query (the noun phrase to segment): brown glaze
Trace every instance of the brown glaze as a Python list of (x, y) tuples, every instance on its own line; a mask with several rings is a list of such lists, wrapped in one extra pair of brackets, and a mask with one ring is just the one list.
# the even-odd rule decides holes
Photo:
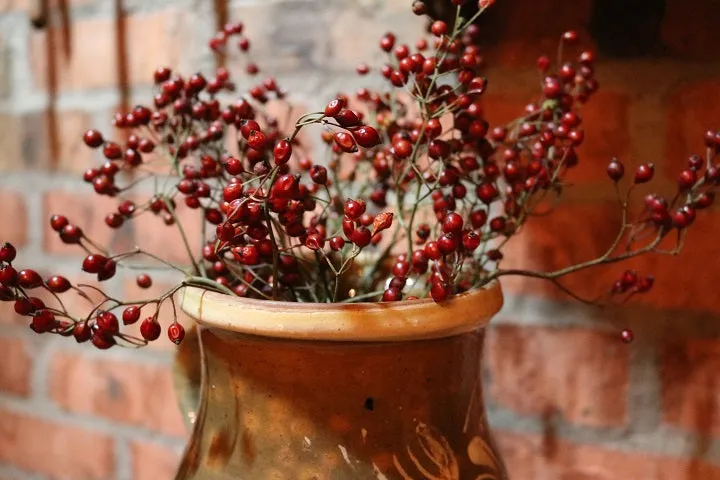
[(482, 396), (481, 374), (484, 328), (441, 338), (404, 341), (367, 342), (302, 340), (245, 334), (202, 324), (200, 319), (199, 331), (203, 360), (203, 391), (193, 434), (176, 477), (177, 480), (290, 479), (483, 480), (504, 480), (508, 477), (488, 430)]

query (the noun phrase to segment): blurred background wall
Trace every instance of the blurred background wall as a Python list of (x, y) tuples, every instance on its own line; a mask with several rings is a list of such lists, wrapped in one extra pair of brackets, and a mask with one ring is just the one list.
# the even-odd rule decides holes
[[(254, 47), (254, 59), (310, 111), (320, 109), (338, 90), (353, 91), (364, 83), (353, 72), (360, 60), (381, 61), (376, 40), (390, 28), (405, 42), (414, 42), (425, 22), (409, 13), (410, 0), (48, 0), (45, 15), (39, 15), (41, 1), (0, 0), (0, 238), (21, 246), (20, 263), (80, 279), (80, 251), (60, 244), (46, 221), (52, 213), (63, 212), (94, 237), (121, 246), (137, 243), (167, 250), (179, 249), (176, 239), (159, 225), (139, 223), (122, 234), (109, 231), (102, 220), (113, 204), (97, 198), (82, 180), (82, 172), (101, 160), (81, 143), (82, 133), (91, 126), (111, 133), (110, 118), (116, 109), (151, 100), (152, 71), (161, 64), (189, 73), (215, 67), (205, 44), (223, 19), (243, 20)], [(720, 479), (720, 247), (717, 208), (700, 217), (681, 257), (639, 260), (631, 267), (656, 276), (655, 290), (622, 310), (581, 308), (545, 284), (522, 280), (506, 281), (507, 304), (492, 328), (487, 353), (488, 400), (491, 418), (515, 480)], [(573, 27), (599, 52), (598, 76), (602, 90), (583, 113), (586, 137), (565, 206), (539, 225), (531, 224), (505, 255), (525, 267), (554, 268), (601, 253), (614, 237), (618, 210), (604, 171), (609, 158), (617, 156), (629, 166), (646, 160), (655, 163), (660, 192), (672, 192), (675, 174), (690, 152), (703, 153), (702, 138), (705, 128), (720, 129), (720, 4), (713, 0), (577, 0), (501, 0), (482, 22), (490, 86), (484, 101), (488, 119), (495, 124), (515, 117), (540, 88), (534, 60), (540, 53), (554, 54), (560, 32)], [(186, 436), (169, 376), (173, 347), (166, 342), (141, 351), (119, 349), (101, 352), (66, 339), (35, 335), (5, 304), (0, 305), (0, 480), (53, 479), (171, 479)], [(580, 293), (607, 288), (623, 269), (579, 274), (566, 283)], [(114, 294), (141, 297), (131, 277), (119, 275), (107, 284)], [(627, 325), (635, 331), (636, 343), (624, 345), (618, 332)], [(153, 287), (162, 290), (173, 278), (159, 274)], [(440, 0), (433, 11), (444, 15)]]

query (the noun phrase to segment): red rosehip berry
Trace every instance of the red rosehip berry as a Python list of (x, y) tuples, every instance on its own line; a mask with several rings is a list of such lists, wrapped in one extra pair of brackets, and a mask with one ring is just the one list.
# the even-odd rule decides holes
[(441, 258), (442, 254), (439, 247), (437, 242), (433, 241), (426, 243), (424, 251), (428, 258), (435, 260)]
[(643, 277), (638, 280), (637, 284), (636, 289), (638, 293), (645, 293), (651, 290), (654, 284), (654, 277), (650, 276), (646, 276), (648, 277)]
[(10, 263), (16, 258), (17, 252), (15, 247), (9, 242), (5, 242), (0, 248), (0, 262), (5, 262)]
[(608, 164), (607, 171), (608, 175), (610, 179), (616, 182), (623, 178), (625, 170), (623, 164), (616, 159), (614, 159)]
[(342, 109), (343, 109), (345, 105), (345, 101), (341, 98), (336, 98), (338, 99), (331, 100), (326, 106), (324, 111), (324, 115), (328, 117), (334, 117), (339, 114)]
[(647, 164), (643, 164), (638, 167), (635, 173), (634, 180), (636, 184), (642, 184), (651, 181), (654, 175), (654, 165), (651, 163)]
[(371, 148), (376, 146), (380, 144), (381, 142), (380, 136), (376, 129), (370, 126), (362, 126), (353, 130), (352, 134), (357, 144), (364, 148)]
[(184, 327), (180, 324), (175, 322), (169, 326), (167, 331), (168, 337), (171, 341), (177, 345), (181, 343), (185, 336), (185, 331)]
[(83, 259), (82, 270), (86, 272), (95, 274), (99, 273), (104, 266), (108, 259), (104, 256), (100, 254), (90, 254)]
[(393, 143), (392, 148), (393, 152), (395, 156), (401, 159), (409, 158), (411, 156), (413, 149), (412, 143), (405, 139), (401, 139)]
[(258, 130), (252, 130), (249, 134), (247, 139), (248, 145), (252, 148), (256, 150), (262, 150), (265, 146), (267, 142), (267, 137), (262, 131)]
[(71, 224), (69, 224), (63, 227), (60, 233), (60, 237), (63, 242), (67, 244), (75, 244), (79, 243), (83, 236), (82, 230), (78, 226)]
[(678, 178), (678, 185), (679, 189), (683, 191), (691, 189), (697, 181), (697, 174), (694, 170), (690, 169), (683, 169)]
[(315, 165), (310, 168), (310, 174), (311, 180), (315, 183), (319, 185), (326, 185), (328, 177), (327, 170), (324, 166), (319, 165)]
[(104, 311), (97, 315), (96, 323), (99, 330), (105, 334), (113, 335), (117, 335), (119, 332), (119, 324), (117, 316), (110, 312)]
[(461, 215), (460, 215), (455, 212), (448, 212), (443, 220), (442, 229), (444, 233), (451, 233), (458, 234), (461, 232), (464, 223)]
[(97, 348), (103, 350), (108, 349), (114, 346), (116, 342), (112, 336), (104, 335), (100, 332), (97, 332), (92, 335), (92, 344)]
[(324, 246), (325, 240), (321, 234), (316, 233), (308, 235), (305, 241), (305, 246), (310, 249), (314, 251), (321, 250)]
[(85, 322), (80, 322), (82, 323), (77, 323), (73, 329), (73, 335), (77, 343), (83, 343), (91, 339), (92, 335), (92, 330), (90, 326)]
[(341, 250), (344, 246), (345, 242), (343, 238), (339, 236), (335, 236), (330, 238), (329, 243), (332, 250), (337, 251)]
[(577, 32), (572, 30), (563, 33), (562, 38), (562, 40), (566, 43), (570, 45), (573, 45), (577, 43), (579, 38)]
[(18, 280), (18, 274), (17, 270), (10, 265), (0, 265), (0, 283), (6, 286), (11, 287), (16, 285)]
[(170, 68), (164, 67), (158, 67), (154, 73), (154, 81), (156, 84), (160, 84), (170, 79), (172, 72)]
[(536, 63), (538, 70), (543, 73), (547, 71), (550, 65), (550, 58), (544, 55), (539, 57), (538, 56)]
[(123, 325), (132, 325), (138, 321), (141, 313), (141, 309), (137, 306), (130, 306), (125, 308), (122, 314)]
[(400, 288), (391, 287), (385, 290), (383, 294), (382, 301), (385, 302), (400, 301), (402, 298), (402, 292)]
[(346, 132), (340, 131), (333, 134), (333, 139), (338, 148), (344, 152), (348, 153), (352, 153), (357, 152), (358, 148), (352, 135)]
[(34, 270), (30, 269), (25, 269), (18, 272), (17, 277), (17, 283), (22, 287), (27, 289), (31, 289), (39, 287), (43, 285), (42, 277)]
[(481, 201), (487, 205), (491, 203), (496, 199), (498, 195), (498, 191), (494, 184), (488, 183), (482, 183), (476, 187), (476, 193), (478, 197)]
[(152, 279), (148, 274), (142, 273), (136, 277), (136, 282), (139, 287), (145, 289), (150, 288), (152, 285)]
[(439, 282), (433, 282), (431, 286), (430, 293), (432, 298), (436, 303), (440, 303), (444, 301), (448, 298), (449, 294), (449, 289), (447, 285), (443, 283)]
[(478, 248), (481, 242), (481, 236), (474, 231), (470, 230), (465, 232), (462, 237), (462, 241), (463, 247), (466, 251), (471, 252)]
[(627, 344), (632, 343), (634, 339), (634, 335), (632, 331), (628, 329), (623, 329), (621, 332), (621, 338), (623, 342)]
[(277, 142), (273, 150), (273, 155), (274, 161), (276, 165), (282, 165), (288, 162), (292, 154), (292, 147), (290, 143), (286, 138)]
[(353, 231), (349, 239), (356, 245), (361, 248), (365, 247), (371, 242), (372, 236), (370, 230), (365, 227), (361, 226)]
[(97, 148), (101, 146), (104, 142), (103, 136), (99, 131), (95, 130), (89, 130), (84, 133), (83, 139), (84, 143), (89, 147), (93, 148)]
[(452, 233), (446, 233), (437, 240), (437, 244), (438, 248), (443, 255), (447, 255), (457, 250), (459, 246), (459, 241), (458, 236)]
[(140, 327), (140, 332), (143, 338), (148, 341), (153, 341), (159, 338), (161, 332), (161, 328), (157, 320), (153, 317), (149, 317), (144, 319)]
[(99, 281), (103, 281), (107, 280), (111, 278), (115, 275), (117, 266), (116, 262), (112, 259), (108, 259), (103, 266), (99, 272), (97, 273), (97, 277)]
[(54, 314), (48, 310), (41, 310), (36, 313), (32, 319), (31, 325), (31, 329), (37, 333), (42, 333), (47, 332), (53, 329), (57, 324), (57, 322)]
[(446, 34), (448, 30), (448, 26), (447, 25), (444, 21), (438, 20), (431, 24), (430, 30), (432, 34), (439, 37), (444, 35)]
[(50, 220), (50, 224), (52, 229), (58, 232), (62, 231), (68, 224), (68, 220), (65, 216), (59, 215), (53, 215)]
[(52, 292), (57, 293), (63, 293), (69, 290), (72, 286), (69, 280), (62, 276), (52, 276), (47, 280), (46, 285)]
[(358, 219), (365, 212), (366, 206), (365, 202), (361, 199), (353, 200), (355, 199), (346, 199), (344, 206), (344, 213), (349, 219), (354, 220)]
[(337, 120), (341, 127), (350, 128), (360, 126), (361, 122), (360, 116), (355, 111), (348, 109), (342, 109), (334, 118)]

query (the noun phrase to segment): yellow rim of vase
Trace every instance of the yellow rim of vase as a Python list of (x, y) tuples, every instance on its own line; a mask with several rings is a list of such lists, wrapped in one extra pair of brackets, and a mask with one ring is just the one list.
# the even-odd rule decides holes
[(351, 304), (335, 303), (303, 303), (270, 301), (235, 297), (194, 287), (183, 288), (181, 309), (203, 326), (242, 333), (277, 338), (334, 341), (403, 341), (446, 337), (471, 331), (486, 325), (503, 306), (503, 294), (498, 281), (483, 288), (458, 295), (438, 305), (430, 299), (400, 302), (371, 302)]

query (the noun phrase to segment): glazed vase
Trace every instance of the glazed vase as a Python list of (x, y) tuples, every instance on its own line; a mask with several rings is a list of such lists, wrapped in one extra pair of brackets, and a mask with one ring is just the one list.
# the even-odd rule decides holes
[(339, 480), (362, 479), (389, 480), (507, 480), (507, 474), (488, 427), (483, 399), (482, 360), (486, 324), (502, 306), (503, 298), (499, 283), (455, 298), (440, 305), (428, 300), (391, 303), (317, 304), (261, 301), (233, 297), (190, 287), (183, 292), (182, 309), (196, 320), (201, 361), (199, 370), (193, 371), (192, 364), (180, 361), (181, 389), (191, 390), (198, 377), (202, 379), (197, 408), (188, 398), (185, 407), (194, 427), (175, 479), (179, 480)]

